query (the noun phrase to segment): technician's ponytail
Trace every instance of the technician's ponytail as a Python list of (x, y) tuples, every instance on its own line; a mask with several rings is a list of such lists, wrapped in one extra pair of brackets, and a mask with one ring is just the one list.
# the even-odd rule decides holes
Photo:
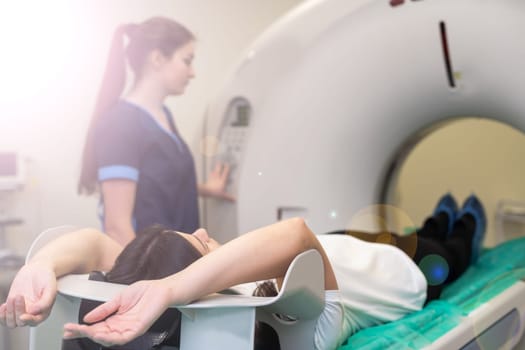
[(82, 167), (77, 190), (79, 194), (93, 194), (97, 189), (97, 168), (94, 145), (94, 130), (98, 120), (108, 109), (118, 101), (126, 83), (126, 58), (124, 40), (126, 34), (133, 30), (134, 25), (121, 25), (116, 29), (112, 39), (104, 74), (90, 122), (83, 151), (82, 160)]

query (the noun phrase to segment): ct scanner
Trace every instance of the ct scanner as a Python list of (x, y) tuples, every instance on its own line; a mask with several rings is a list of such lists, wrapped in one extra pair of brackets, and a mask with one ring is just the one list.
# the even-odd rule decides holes
[[(209, 146), (202, 161), (208, 171), (217, 160), (232, 164), (230, 191), (238, 198), (234, 204), (208, 200), (204, 205), (204, 225), (220, 239), (224, 241), (244, 232), (290, 216), (303, 216), (315, 233), (323, 233), (347, 228), (348, 222), (357, 211), (376, 203), (388, 203), (389, 188), (407, 151), (432, 130), (457, 117), (466, 115), (497, 120), (525, 132), (525, 40), (525, 2), (518, 0), (308, 0), (269, 28), (248, 50), (217, 97), (209, 107), (205, 131)], [(469, 315), (455, 328), (428, 348), (477, 349), (483, 345), (475, 339), (497, 339), (490, 348), (507, 348), (515, 345), (523, 332), (525, 319), (525, 283), (518, 281), (514, 286)], [(512, 335), (502, 333), (502, 329), (515, 329)], [(378, 225), (374, 222), (369, 222), (367, 229)]]
[[(296, 215), (304, 216), (314, 231), (320, 233), (345, 228), (351, 216), (359, 210), (376, 203), (385, 203), (388, 197), (388, 183), (394, 180), (401, 155), (434, 128), (458, 116), (475, 116), (497, 120), (525, 131), (525, 74), (522, 66), (525, 61), (525, 4), (518, 0), (311, 0), (304, 3), (272, 26), (248, 50), (217, 98), (209, 106), (206, 129), (207, 140), (218, 138), (217, 157), (203, 157), (208, 169), (219, 158), (233, 165), (231, 190), (237, 197), (237, 203), (228, 204), (207, 200), (203, 224), (224, 240), (284, 217)], [(210, 148), (204, 154), (214, 154)]]

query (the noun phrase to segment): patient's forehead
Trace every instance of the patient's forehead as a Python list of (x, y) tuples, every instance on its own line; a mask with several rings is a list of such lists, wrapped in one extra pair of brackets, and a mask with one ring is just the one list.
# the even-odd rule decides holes
[(173, 230), (167, 230), (167, 232), (169, 232), (179, 236), (186, 240), (192, 246), (202, 255), (206, 255), (209, 251), (209, 247), (196, 236), (195, 235), (182, 232)]

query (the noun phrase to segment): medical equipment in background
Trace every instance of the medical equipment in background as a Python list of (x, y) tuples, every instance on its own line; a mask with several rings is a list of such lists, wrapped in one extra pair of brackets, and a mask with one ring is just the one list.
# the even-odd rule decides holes
[(514, 200), (502, 199), (497, 203), (496, 214), (496, 231), (498, 242), (502, 242), (511, 239), (525, 236), (525, 202)]
[(15, 194), (22, 189), (25, 183), (25, 169), (24, 162), (21, 156), (15, 152), (4, 152), (0, 152), (0, 265), (3, 257), (8, 253), (5, 237), (5, 230), (7, 226), (19, 225), (23, 223), (23, 220), (12, 216), (9, 207)]
[(16, 152), (0, 151), (0, 191), (11, 191), (20, 190), (24, 186), (26, 177), (25, 165), (22, 157)]
[[(402, 164), (412, 147), (431, 132), (460, 116), (494, 119), (525, 132), (525, 71), (522, 66), (525, 61), (525, 3), (520, 0), (312, 0), (306, 1), (269, 28), (248, 50), (217, 97), (208, 107), (204, 137), (207, 141), (216, 137), (217, 144), (215, 157), (207, 157), (215, 150), (205, 149), (203, 160), (204, 174), (208, 174), (216, 161), (227, 161), (232, 167), (229, 191), (238, 198), (234, 204), (209, 199), (204, 202), (204, 225), (223, 242), (241, 233), (292, 216), (303, 216), (314, 232), (322, 233), (346, 228), (355, 213), (374, 204), (389, 203), (391, 184), (395, 182)], [(520, 287), (519, 298), (507, 294), (504, 310), (519, 309), (520, 328), (514, 339), (502, 341), (514, 345), (523, 332), (525, 317), (525, 289)], [(447, 348), (459, 348), (498, 321), (487, 316), (481, 328), (445, 339), (439, 344)], [(370, 220), (362, 229), (380, 229), (378, 222)]]
[[(11, 214), (9, 208), (16, 193), (22, 189), (25, 183), (25, 168), (23, 159), (18, 153), (14, 152), (0, 151), (0, 300), (5, 300), (11, 282), (14, 277), (17, 270), (23, 265), (24, 259), (10, 250), (7, 245), (6, 236), (6, 231), (7, 227), (23, 224), (23, 220)], [(0, 327), (0, 332), (1, 346), (5, 349), (11, 349), (11, 339), (8, 332), (4, 327)]]
[(22, 189), (25, 182), (25, 169), (23, 159), (15, 152), (4, 152), (0, 152), (0, 256), (3, 249), (6, 249), (5, 235), (5, 228), (8, 226), (21, 224), (22, 220), (13, 217), (12, 218), (8, 208), (12, 199), (13, 194)]

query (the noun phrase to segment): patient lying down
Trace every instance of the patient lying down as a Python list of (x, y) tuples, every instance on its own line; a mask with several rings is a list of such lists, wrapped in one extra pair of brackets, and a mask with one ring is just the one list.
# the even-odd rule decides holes
[[(107, 236), (94, 229), (84, 229), (62, 236), (43, 247), (18, 273), (13, 282), (7, 300), (0, 307), (0, 324), (9, 327), (34, 326), (45, 320), (50, 313), (57, 291), (56, 278), (72, 273), (88, 273), (92, 271), (108, 271), (102, 279), (130, 285), (112, 300), (89, 311), (83, 318), (86, 324), (64, 324), (64, 339), (86, 338), (82, 341), (86, 347), (93, 341), (106, 347), (127, 344), (127, 349), (147, 349), (159, 345), (178, 345), (180, 333), (180, 313), (175, 309), (167, 309), (171, 305), (190, 303), (204, 296), (242, 283), (277, 279), (277, 286), (297, 254), (315, 248), (321, 255), (324, 267), (325, 307), (318, 320), (313, 340), (315, 349), (335, 349), (352, 334), (363, 328), (395, 320), (422, 308), (426, 302), (438, 298), (443, 286), (458, 278), (478, 257), (485, 230), (485, 216), (482, 205), (475, 196), (468, 197), (460, 211), (451, 195), (445, 195), (439, 201), (433, 213), (418, 231), (406, 237), (384, 232), (376, 234), (344, 231), (332, 234), (315, 235), (300, 218), (290, 219), (249, 232), (223, 245), (212, 239), (204, 229), (199, 229), (191, 234), (183, 233), (156, 226), (150, 228), (124, 248)], [(264, 331), (256, 334), (256, 345), (268, 339)], [(392, 238), (386, 243), (376, 243), (378, 234)], [(162, 337), (152, 336), (161, 333)]]

